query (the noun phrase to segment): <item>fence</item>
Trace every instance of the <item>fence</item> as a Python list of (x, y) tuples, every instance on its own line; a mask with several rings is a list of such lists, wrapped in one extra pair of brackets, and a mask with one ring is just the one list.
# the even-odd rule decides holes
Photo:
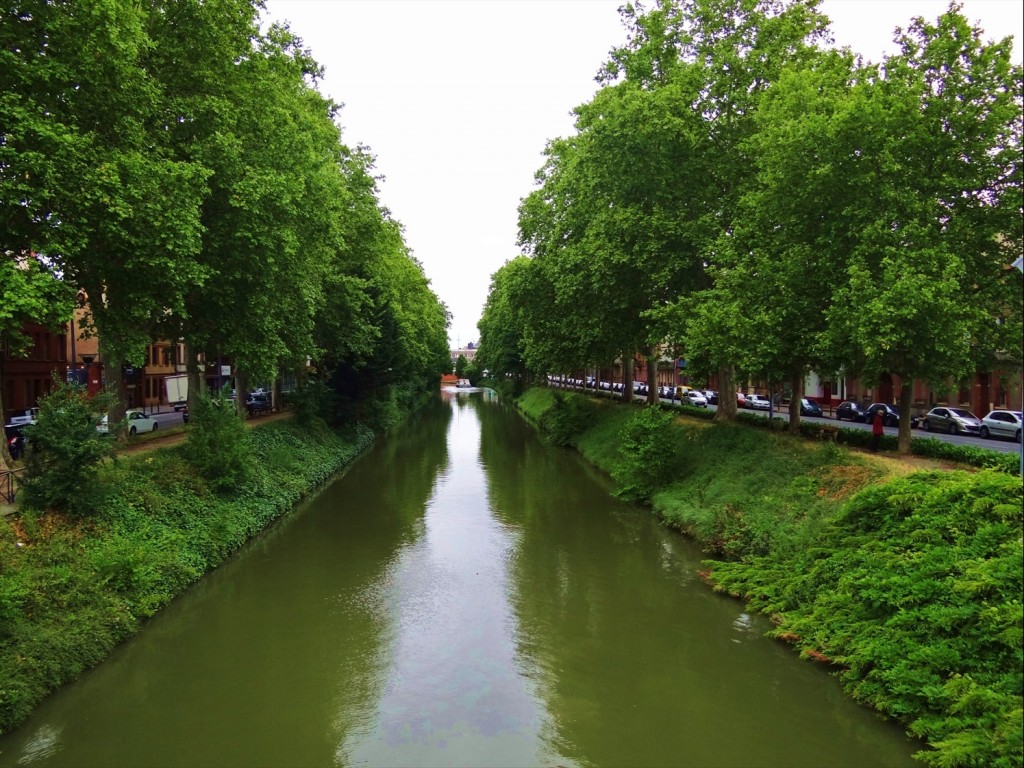
[(16, 499), (18, 484), (18, 480), (17, 475), (23, 471), (21, 468), (16, 470), (0, 470), (0, 501), (9, 504), (14, 504)]

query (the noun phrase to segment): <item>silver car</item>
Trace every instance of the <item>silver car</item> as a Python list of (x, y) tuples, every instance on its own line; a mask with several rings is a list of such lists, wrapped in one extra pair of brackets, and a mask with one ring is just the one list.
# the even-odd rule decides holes
[(765, 396), (757, 394), (751, 394), (746, 396), (747, 407), (757, 410), (770, 410), (771, 406), (769, 399)]
[(922, 428), (926, 431), (938, 430), (954, 434), (980, 434), (982, 426), (981, 420), (971, 412), (965, 409), (953, 407), (934, 407), (922, 418)]
[(683, 401), (688, 404), (699, 407), (707, 407), (708, 404), (705, 395), (699, 391), (691, 389), (684, 394)]
[(994, 410), (981, 419), (982, 424), (980, 434), (982, 438), (995, 437), (1003, 437), (1012, 439), (1019, 443), (1022, 435), (1022, 411)]

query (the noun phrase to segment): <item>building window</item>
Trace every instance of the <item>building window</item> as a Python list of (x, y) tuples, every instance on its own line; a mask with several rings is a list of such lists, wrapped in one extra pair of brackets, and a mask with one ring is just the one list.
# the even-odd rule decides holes
[(57, 360), (63, 362), (67, 362), (67, 340), (66, 335), (62, 334), (57, 336), (58, 345), (57, 350)]

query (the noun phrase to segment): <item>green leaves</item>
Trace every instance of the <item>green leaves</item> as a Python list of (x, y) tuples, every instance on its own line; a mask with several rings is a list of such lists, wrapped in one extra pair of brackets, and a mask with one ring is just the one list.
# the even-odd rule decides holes
[(715, 564), (715, 582), (730, 590), (750, 594), (755, 605), (786, 611), (776, 633), (803, 637), (802, 645), (823, 652), (847, 668), (843, 680), (856, 697), (909, 723), (912, 733), (928, 739), (936, 751), (918, 753), (927, 764), (952, 766), (1020, 764), (1021, 750), (1019, 738), (1022, 651), (1020, 644), (1024, 582), (1021, 540), (1021, 486), (1019, 480), (999, 473), (935, 473), (913, 475), (868, 489), (853, 498), (822, 541), (821, 552), (768, 553), (773, 579), (761, 578), (766, 561)]
[(28, 508), (39, 510), (55, 509), (83, 516), (94, 512), (101, 500), (102, 489), (96, 478), (100, 462), (113, 454), (115, 445), (112, 435), (98, 433), (97, 427), (110, 400), (109, 396), (90, 397), (78, 387), (56, 379), (52, 390), (39, 401), (40, 410), (37, 423), (24, 429), (27, 445), (25, 459), (25, 473), (20, 501)]

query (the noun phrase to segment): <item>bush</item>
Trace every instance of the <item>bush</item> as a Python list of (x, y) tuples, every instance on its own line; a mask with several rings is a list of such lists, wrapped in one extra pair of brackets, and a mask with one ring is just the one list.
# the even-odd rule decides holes
[(190, 414), (190, 428), (187, 444), (187, 459), (216, 492), (227, 493), (245, 483), (252, 459), (252, 453), (248, 432), (232, 401), (228, 400), (223, 390), (219, 395), (213, 398), (202, 395), (196, 399), (194, 413)]
[(911, 450), (913, 454), (926, 457), (949, 460), (973, 466), (992, 469), (1010, 474), (1019, 474), (1020, 456), (1015, 452), (1001, 452), (969, 445), (950, 443), (933, 438), (922, 438), (916, 437), (911, 439)]
[(25, 506), (41, 510), (52, 509), (83, 515), (95, 508), (102, 496), (102, 488), (95, 482), (97, 466), (106, 458), (112, 455), (116, 445), (112, 435), (98, 432), (97, 427), (112, 399), (107, 393), (90, 399), (83, 389), (55, 378), (53, 390), (39, 400), (38, 422), (25, 428), (27, 447), (20, 499)]
[(643, 407), (629, 420), (620, 435), (619, 460), (611, 473), (619, 486), (617, 493), (620, 497), (647, 502), (653, 494), (671, 479), (671, 470), (676, 459), (678, 440), (672, 429), (673, 418), (658, 408)]
[(926, 738), (936, 750), (917, 754), (924, 762), (937, 766), (1018, 766), (1022, 764), (1021, 698), (1024, 693), (1022, 639), (1024, 576), (1020, 482), (1001, 473), (931, 472), (912, 475), (866, 489), (852, 498), (817, 545), (785, 554), (777, 551), (739, 563), (709, 563), (716, 587), (750, 598), (751, 604), (781, 621), (774, 634), (797, 642), (806, 653), (822, 653), (845, 668), (843, 680), (854, 697), (909, 724), (912, 734)]
[(594, 404), (587, 398), (554, 391), (552, 406), (541, 415), (539, 423), (542, 434), (556, 445), (572, 445), (574, 441), (591, 423), (595, 408)]
[(332, 415), (334, 408), (334, 395), (330, 387), (322, 381), (315, 379), (309, 379), (298, 389), (288, 395), (288, 403), (295, 413), (295, 421), (301, 426), (309, 426), (318, 421), (324, 422)]

